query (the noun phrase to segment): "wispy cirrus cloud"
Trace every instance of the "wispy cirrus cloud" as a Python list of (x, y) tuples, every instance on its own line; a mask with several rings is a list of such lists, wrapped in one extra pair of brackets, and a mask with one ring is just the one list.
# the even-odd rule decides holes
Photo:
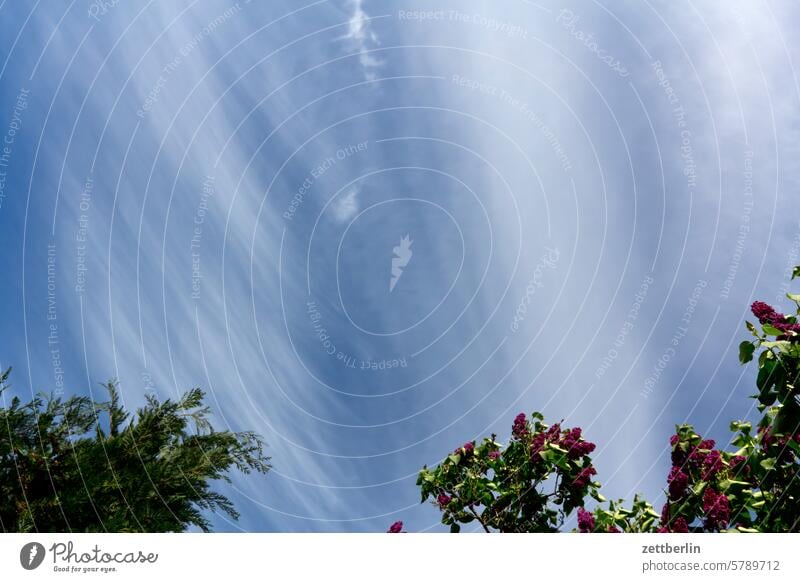
[(348, 7), (351, 12), (351, 17), (349, 21), (348, 32), (339, 39), (348, 43), (359, 55), (359, 61), (363, 68), (367, 79), (373, 81), (376, 77), (376, 70), (384, 63), (373, 55), (369, 51), (380, 44), (378, 37), (372, 28), (370, 18), (363, 8), (364, 0), (348, 0)]
[[(32, 386), (52, 386), (47, 321), (44, 316), (46, 245), (53, 238), (58, 250), (58, 327), (70, 391), (117, 374), (132, 405), (150, 389), (167, 396), (196, 383), (207, 389), (221, 425), (259, 430), (268, 440), (276, 471), (267, 477), (235, 478), (245, 530), (382, 530), (397, 517), (416, 531), (437, 523), (436, 510), (419, 502), (414, 473), (466, 439), (495, 430), (503, 436), (514, 413), (535, 409), (582, 426), (600, 445), (596, 457), (602, 481), (621, 497), (632, 488), (658, 493), (666, 474), (664, 446), (673, 421), (692, 420), (705, 433), (722, 433), (719, 402), (727, 398), (717, 367), (739, 373), (723, 342), (704, 342), (704, 336), (734, 338), (754, 285), (778, 280), (788, 258), (777, 238), (796, 234), (791, 198), (776, 186), (798, 183), (791, 156), (796, 83), (784, 44), (796, 55), (796, 42), (781, 25), (796, 16), (735, 2), (735, 10), (702, 8), (701, 19), (687, 20), (683, 4), (622, 16), (631, 32), (582, 6), (581, 27), (631, 71), (625, 79), (597, 63), (598, 55), (556, 21), (558, 14), (519, 3), (443, 2), (462, 17), (428, 22), (395, 21), (377, 34), (367, 9), (427, 9), (421, 0), (366, 4), (364, 0), (345, 0), (303, 10), (293, 2), (177, 6), (153, 3), (144, 13), (122, 2), (96, 26), (84, 14), (66, 16), (33, 75), (16, 53), (11, 54), (1, 111), (12, 112), (19, 87), (32, 88), (6, 192), (27, 192), (24, 139), (44, 138), (33, 177), (29, 218), (22, 194), (3, 201), (1, 239), (17, 254), (27, 218), (27, 255), (9, 257), (9, 273), (26, 268), (27, 326), (23, 335), (18, 285), (0, 292), (4, 337), (30, 337)], [(638, 394), (670, 346), (699, 278), (710, 283), (649, 399)], [(37, 11), (18, 44), (37, 58), (59, 17), (46, 9)], [(392, 92), (338, 92), (364, 76), (373, 81), (382, 67), (390, 75), (437, 75), (392, 82)], [(353, 55), (341, 69), (312, 69), (298, 77), (291, 49), (310, 62), (326, 62), (332, 48)], [(6, 3), (0, 10), (0, 43), (10, 48), (25, 3)], [(87, 291), (74, 293), (80, 229), (87, 229)], [(751, 163), (760, 203), (750, 212), (743, 175)], [(364, 140), (370, 147), (314, 170), (344, 146)], [(382, 44), (417, 46), (384, 61), (370, 52)], [(337, 258), (342, 227), (368, 204), (383, 203), (354, 223)], [(726, 300), (713, 288), (733, 266), (739, 273)], [(413, 263), (391, 252), (408, 233), (414, 245)], [(21, 386), (24, 357), (5, 343), (0, 361), (19, 365)], [(370, 167), (385, 169), (362, 188), (348, 186)], [(548, 247), (561, 253), (553, 269), (537, 267)], [(687, 193), (688, 154), (699, 173), (693, 194)], [(34, 100), (55, 95), (48, 122)], [(502, 32), (521, 22), (533, 33), (527, 39)], [(516, 333), (508, 328), (521, 304), (528, 310)], [(95, 156), (92, 199), (81, 196)], [(404, 274), (392, 294), (389, 266)], [(213, 176), (214, 195), (204, 199), (206, 176)], [(281, 219), (295, 197), (291, 221)], [(775, 199), (787, 212), (772, 216)], [(313, 228), (322, 207), (326, 224)], [(715, 35), (692, 28), (705, 22)], [(674, 96), (656, 74), (662, 69)]]

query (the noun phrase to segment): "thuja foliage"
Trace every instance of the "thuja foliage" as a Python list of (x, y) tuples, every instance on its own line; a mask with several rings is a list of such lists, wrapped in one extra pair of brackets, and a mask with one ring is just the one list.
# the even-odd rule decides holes
[[(733, 435), (725, 450), (716, 447), (715, 441), (701, 437), (690, 424), (679, 425), (669, 440), (672, 466), (667, 474), (665, 492), (667, 500), (660, 512), (638, 495), (629, 506), (623, 501), (608, 501), (603, 497), (590, 456), (596, 445), (585, 440), (580, 428), (562, 428), (559, 422), (548, 426), (540, 413), (519, 414), (514, 421), (509, 442), (504, 445), (493, 435), (479, 443), (471, 441), (458, 448), (434, 468), (423, 467), (417, 482), (424, 502), (430, 500), (442, 513), (442, 523), (459, 533), (462, 525), (476, 523), (487, 532), (552, 532), (562, 530), (573, 513), (578, 532), (649, 532), (676, 533), (729, 531), (748, 532), (800, 532), (800, 401), (798, 397), (800, 364), (800, 295), (786, 294), (795, 305), (795, 314), (783, 314), (761, 301), (751, 305), (757, 323), (746, 322), (753, 339), (742, 342), (738, 354), (743, 365), (755, 361), (759, 367), (756, 384), (759, 417), (756, 423), (735, 420), (729, 425)], [(389, 532), (402, 532), (402, 522), (395, 522)], [(800, 267), (794, 268), (792, 279), (800, 277)], [(594, 507), (591, 511), (586, 507), (592, 499)]]
[(233, 518), (239, 515), (230, 500), (211, 488), (215, 480), (228, 480), (230, 470), (265, 473), (270, 467), (260, 437), (251, 432), (214, 431), (208, 419), (209, 410), (203, 403), (204, 393), (198, 389), (189, 390), (178, 400), (159, 400), (150, 394), (144, 406), (131, 415), (122, 405), (115, 382), (107, 383), (108, 401), (96, 402), (87, 397), (74, 396), (66, 399), (40, 395), (25, 403), (15, 396), (8, 402), (5, 393), (9, 371), (0, 374), (0, 471), (0, 530), (10, 532), (176, 532), (194, 526), (206, 530), (210, 528), (205, 511), (220, 510)]

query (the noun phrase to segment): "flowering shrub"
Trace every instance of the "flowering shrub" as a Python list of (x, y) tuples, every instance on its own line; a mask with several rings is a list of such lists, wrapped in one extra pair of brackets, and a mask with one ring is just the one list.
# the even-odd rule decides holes
[(646, 533), (653, 532), (659, 516), (650, 503), (636, 495), (630, 508), (625, 508), (623, 500), (609, 501), (607, 510), (600, 506), (594, 509), (594, 515), (596, 523), (594, 529), (585, 530), (579, 529), (582, 533)]
[(434, 469), (423, 468), (418, 479), (423, 501), (431, 499), (442, 512), (442, 521), (454, 532), (460, 531), (461, 525), (478, 522), (485, 531), (516, 532), (556, 532), (571, 512), (583, 506), (586, 495), (597, 495), (598, 484), (592, 481), (596, 471), (589, 456), (596, 445), (583, 439), (580, 427), (564, 429), (557, 423), (548, 427), (540, 413), (534, 413), (530, 420), (523, 414), (518, 415), (513, 423), (511, 440), (504, 448), (493, 435), (479, 444), (468, 442), (459, 447)]
[[(796, 315), (786, 315), (778, 312), (770, 305), (756, 300), (750, 307), (760, 326), (747, 322), (747, 328), (755, 339), (742, 342), (739, 348), (740, 361), (744, 364), (752, 361), (759, 349), (756, 399), (761, 416), (754, 435), (751, 422), (731, 422), (731, 430), (735, 433), (730, 445), (738, 448), (731, 452), (716, 451), (714, 440), (704, 440), (688, 425), (680, 426), (671, 438), (672, 466), (668, 478), (668, 501), (663, 508), (659, 531), (670, 532), (734, 530), (752, 532), (800, 532), (800, 464), (797, 459), (800, 452), (800, 407), (795, 386), (800, 370), (800, 327), (796, 318), (800, 311), (800, 295), (786, 294), (797, 306)], [(796, 267), (792, 278), (800, 276), (800, 267)]]
[(672, 447), (672, 466), (667, 478), (667, 501), (662, 510), (659, 532), (684, 533), (690, 531), (717, 531), (726, 529), (731, 521), (731, 503), (740, 504), (745, 498), (745, 492), (751, 488), (751, 482), (742, 479), (750, 472), (744, 456), (732, 453), (724, 453), (716, 449), (714, 440), (704, 440), (688, 425), (681, 425), (670, 439)]
[[(689, 424), (679, 425), (670, 439), (672, 465), (666, 479), (666, 501), (659, 515), (649, 503), (637, 495), (628, 509), (622, 501), (607, 501), (601, 494), (590, 456), (596, 445), (584, 439), (580, 428), (563, 429), (559, 423), (548, 426), (539, 412), (529, 418), (522, 412), (514, 419), (509, 443), (504, 447), (493, 434), (479, 444), (471, 441), (458, 448), (434, 469), (422, 468), (418, 480), (423, 502), (430, 499), (442, 513), (442, 523), (457, 533), (462, 525), (477, 521), (486, 532), (558, 532), (575, 511), (578, 532), (585, 533), (650, 532), (677, 533), (731, 531), (752, 532), (800, 532), (800, 403), (797, 385), (800, 369), (800, 294), (786, 294), (796, 307), (796, 314), (787, 315), (762, 302), (754, 302), (751, 309), (761, 328), (747, 321), (747, 327), (754, 338), (739, 344), (739, 360), (746, 365), (758, 353), (757, 395), (760, 417), (754, 434), (752, 422), (734, 421), (729, 425), (733, 434), (730, 451), (717, 449), (715, 441), (702, 438)], [(591, 512), (585, 506), (589, 497), (600, 504)], [(800, 277), (800, 267), (795, 267), (792, 278)]]

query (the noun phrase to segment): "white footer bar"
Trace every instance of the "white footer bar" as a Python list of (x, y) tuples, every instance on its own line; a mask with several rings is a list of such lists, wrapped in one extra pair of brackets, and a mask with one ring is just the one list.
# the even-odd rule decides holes
[(434, 580), (450, 581), (546, 579), (577, 580), (579, 576), (591, 576), (595, 579), (640, 580), (800, 580), (800, 534), (697, 534), (693, 535), (595, 534), (515, 535), (445, 534), (0, 534), (0, 580), (180, 580), (175, 576), (191, 576), (190, 580), (300, 580), (397, 581)]

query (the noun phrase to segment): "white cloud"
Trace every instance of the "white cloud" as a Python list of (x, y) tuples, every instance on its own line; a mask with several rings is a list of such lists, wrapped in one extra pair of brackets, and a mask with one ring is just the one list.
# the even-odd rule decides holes
[(366, 78), (372, 81), (375, 77), (375, 70), (383, 64), (381, 60), (370, 54), (370, 50), (380, 43), (376, 34), (371, 28), (369, 15), (363, 10), (363, 0), (349, 0), (348, 5), (352, 11), (352, 15), (349, 21), (348, 33), (340, 38), (348, 41), (355, 50), (360, 53), (359, 61), (364, 69)]
[(348, 34), (343, 37), (361, 43), (366, 43), (368, 40), (374, 43), (378, 42), (377, 35), (370, 28), (370, 18), (363, 8), (363, 0), (350, 0), (349, 5), (352, 9), (352, 16), (349, 22), (349, 27)]
[(334, 201), (332, 205), (332, 211), (336, 220), (340, 222), (344, 222), (350, 219), (359, 211), (360, 205), (358, 197), (359, 193), (359, 188), (352, 188), (343, 196)]

